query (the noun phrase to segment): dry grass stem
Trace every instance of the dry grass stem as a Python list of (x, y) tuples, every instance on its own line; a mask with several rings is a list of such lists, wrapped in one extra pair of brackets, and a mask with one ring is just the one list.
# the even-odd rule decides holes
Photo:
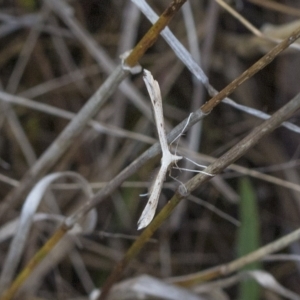
[[(1, 6), (0, 21), (0, 183), (1, 187), (0, 220), (0, 237), (2, 258), (0, 280), (0, 300), (8, 300), (16, 297), (52, 299), (68, 298), (115, 299), (146, 297), (161, 287), (161, 297), (180, 299), (169, 295), (168, 291), (181, 291), (187, 297), (208, 299), (242, 298), (248, 279), (256, 281), (264, 298), (269, 289), (279, 297), (298, 300), (300, 273), (297, 267), (297, 247), (291, 244), (299, 240), (300, 178), (298, 170), (300, 133), (299, 52), (300, 22), (292, 16), (299, 16), (300, 3), (295, 2), (292, 9), (280, 0), (276, 2), (251, 0), (230, 6), (223, 0), (203, 1), (169, 0), (165, 2), (138, 0), (114, 1), (78, 1), (46, 0), (40, 5), (35, 1), (4, 1)], [(142, 67), (146, 69), (146, 89), (140, 72)], [(141, 201), (140, 194), (148, 193), (150, 202)], [(268, 256), (278, 251), (278, 256), (267, 262)], [(143, 292), (141, 285), (155, 284)], [(171, 284), (161, 282), (160, 278), (170, 278)], [(259, 298), (250, 292), (247, 296), (254, 299)], [(123, 275), (126, 281), (115, 284)], [(150, 273), (157, 278), (138, 275)], [(143, 232), (136, 231), (137, 221)], [(165, 10), (160, 17), (154, 12)], [(147, 90), (151, 96), (153, 112)], [(130, 265), (129, 273), (123, 272)], [(226, 280), (219, 278), (230, 275)]]
[[(140, 251), (146, 242), (169, 216), (182, 199), (186, 197), (199, 186), (209, 180), (211, 177), (204, 174), (198, 174), (188, 181), (185, 185), (184, 191), (180, 188), (168, 202), (155, 218), (151, 224), (146, 228), (140, 236), (133, 244), (126, 253), (123, 258), (115, 267), (102, 288), (105, 293), (100, 300), (105, 299), (105, 298), (112, 286), (121, 276), (128, 264)], [(220, 173), (228, 166), (242, 156), (262, 138), (266, 135), (271, 132), (300, 108), (300, 94), (299, 94), (287, 104), (278, 111), (269, 119), (253, 130), (247, 137), (242, 140), (226, 153), (206, 168), (204, 171), (210, 174), (216, 175)], [(295, 241), (295, 236), (298, 238), (299, 234), (297, 230), (297, 234), (293, 235), (293, 239), (287, 238), (289, 242)], [(215, 277), (207, 278), (208, 280)], [(215, 272), (213, 276), (217, 275)]]

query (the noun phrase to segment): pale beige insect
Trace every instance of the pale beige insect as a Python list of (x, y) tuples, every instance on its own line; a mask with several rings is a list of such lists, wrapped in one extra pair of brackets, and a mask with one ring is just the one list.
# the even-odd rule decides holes
[(165, 177), (169, 167), (183, 158), (181, 156), (173, 155), (169, 150), (166, 136), (164, 127), (164, 123), (161, 94), (159, 86), (157, 81), (155, 81), (152, 75), (148, 70), (144, 70), (144, 76), (143, 78), (150, 96), (151, 100), (154, 110), (154, 115), (160, 143), (162, 149), (162, 153), (161, 166), (159, 171), (155, 179), (151, 190), (151, 194), (149, 199), (146, 205), (138, 222), (138, 229), (141, 229), (149, 225), (153, 218), (154, 217), (160, 195)]

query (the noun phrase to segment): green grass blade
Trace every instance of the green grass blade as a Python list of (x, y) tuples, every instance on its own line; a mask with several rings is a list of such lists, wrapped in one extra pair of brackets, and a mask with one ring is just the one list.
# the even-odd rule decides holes
[[(241, 201), (239, 207), (240, 211), (239, 210), (241, 225), (238, 231), (237, 244), (237, 248), (238, 256), (241, 257), (259, 248), (260, 246), (260, 227), (259, 214), (256, 195), (255, 190), (248, 178), (244, 178), (240, 180), (239, 189)], [(253, 280), (247, 280), (240, 283), (239, 292), (239, 300), (255, 300), (260, 298), (260, 286)], [(244, 271), (248, 270), (261, 269), (261, 266), (260, 262), (255, 262), (248, 265), (243, 268)]]

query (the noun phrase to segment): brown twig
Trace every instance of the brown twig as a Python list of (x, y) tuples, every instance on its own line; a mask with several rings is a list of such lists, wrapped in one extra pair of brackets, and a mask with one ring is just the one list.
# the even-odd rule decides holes
[(208, 113), (217, 105), (230, 94), (245, 81), (247, 80), (262, 69), (267, 65), (273, 61), (275, 57), (297, 40), (300, 36), (300, 28), (296, 29), (290, 36), (277, 45), (248, 69), (244, 72), (237, 78), (234, 80), (222, 90), (202, 106), (201, 108), (204, 113)]
[[(211, 177), (207, 175), (200, 173), (187, 182), (184, 189), (179, 189), (163, 208), (148, 227), (144, 230), (140, 236), (133, 244), (126, 253), (123, 258), (115, 267), (102, 288), (104, 295), (99, 298), (101, 300), (105, 299), (113, 284), (117, 281), (128, 264), (139, 252), (147, 241), (169, 216), (180, 201), (202, 184), (209, 180)], [(228, 166), (243, 155), (261, 139), (267, 134), (271, 132), (289, 117), (293, 113), (300, 108), (300, 93), (298, 95), (278, 111), (269, 119), (256, 128), (246, 137), (226, 153), (205, 169), (204, 171), (211, 174), (218, 174), (224, 170)], [(206, 279), (210, 279), (220, 274), (220, 271), (216, 272), (213, 268), (212, 271)]]
[(3, 300), (7, 300), (12, 299), (15, 294), (23, 283), (25, 281), (35, 268), (49, 253), (54, 247), (62, 238), (70, 228), (69, 228), (64, 225), (63, 224), (56, 232), (36, 254), (28, 263), (26, 267), (23, 270), (17, 277), (9, 288), (2, 295), (0, 299)]
[(262, 1), (258, 0), (248, 0), (248, 2), (251, 2), (257, 5), (268, 8), (269, 9), (283, 13), (293, 16), (299, 17), (300, 15), (300, 10), (295, 7), (291, 7), (283, 4), (272, 1), (266, 0)]
[[(265, 56), (218, 94), (205, 104), (197, 111), (192, 116), (189, 125), (186, 127), (186, 120), (177, 126), (168, 136), (169, 141), (173, 140), (182, 130), (184, 126), (187, 130), (194, 124), (203, 118), (205, 113), (209, 112), (223, 99), (235, 90), (239, 85), (252, 76), (273, 60), (278, 54), (299, 37), (300, 33), (300, 28), (287, 39), (277, 46)], [(118, 264), (105, 284), (103, 288), (103, 293), (100, 299), (104, 299), (115, 281), (120, 277), (123, 270), (134, 256), (138, 253), (145, 243), (169, 215), (179, 202), (183, 199), (183, 195), (177, 192), (168, 204), (158, 215), (150, 225), (128, 251), (122, 261)], [(257, 136), (252, 136), (253, 140), (243, 145), (242, 143), (245, 139), (239, 144), (242, 150), (238, 152), (237, 145), (209, 167), (206, 172), (217, 174), (223, 170), (228, 165), (242, 155), (264, 135), (280, 125), (281, 122), (288, 117), (287, 113), (280, 118), (280, 113), (288, 104), (279, 111), (271, 118), (262, 124), (270, 126), (269, 122), (273, 121), (276, 114), (276, 122), (266, 131), (264, 127), (258, 131), (256, 129)], [(122, 172), (95, 196), (91, 204), (82, 208), (76, 213), (76, 217), (81, 216), (105, 198), (129, 176), (135, 172), (145, 161), (159, 153), (161, 147), (157, 144), (152, 147)], [(204, 175), (193, 177), (187, 184), (187, 190), (190, 192), (198, 186), (209, 179)], [(14, 286), (14, 293), (18, 288), (26, 279), (28, 269), (26, 269), (18, 276), (16, 281), (19, 286)], [(44, 253), (44, 247), (37, 253)], [(118, 80), (125, 77), (126, 74), (121, 76)], [(50, 162), (47, 163), (47, 169), (49, 169)], [(126, 64), (131, 65), (129, 61), (125, 61)], [(129, 55), (136, 55), (134, 51)], [(115, 81), (113, 87), (117, 85)], [(60, 227), (58, 231), (63, 230)], [(11, 298), (2, 298), (6, 300)], [(145, 42), (145, 47), (148, 45)], [(138, 59), (136, 56), (136, 63)], [(54, 235), (56, 237), (57, 231)]]
[[(169, 6), (158, 20), (149, 30), (142, 39), (136, 46), (127, 58), (125, 64), (131, 67), (135, 66), (149, 47), (151, 47), (163, 29), (171, 20), (186, 0), (173, 0)], [(39, 262), (45, 257), (64, 235), (71, 226), (64, 224), (59, 227), (59, 228), (49, 240), (37, 253), (19, 275), (7, 291), (6, 290), (0, 299), (5, 300), (11, 299), (19, 288), (28, 277)], [(24, 195), (31, 187), (34, 182), (34, 179), (38, 179), (39, 177), (53, 166), (56, 161), (50, 161), (47, 157), (51, 148), (39, 159), (45, 162), (39, 164), (39, 168), (33, 168), (25, 177), (25, 178), (12, 194), (11, 197)], [(114, 79), (110, 84), (104, 83), (103, 85), (112, 90), (123, 80), (128, 73), (120, 68), (117, 68), (114, 73)], [(55, 142), (57, 142), (62, 146), (59, 140), (64, 140), (63, 136), (65, 134), (69, 135), (68, 130), (70, 131), (70, 126), (67, 127)], [(72, 226), (86, 210), (82, 211), (79, 211), (71, 221)], [(73, 130), (72, 134), (78, 134), (79, 129), (77, 126), (77, 130)], [(60, 150), (60, 154), (57, 159), (65, 152)], [(75, 118), (69, 123), (76, 123)], [(85, 121), (89, 121), (87, 117)], [(65, 151), (68, 147), (64, 147)], [(86, 209), (89, 210), (90, 206)]]
[(130, 67), (134, 67), (139, 59), (142, 57), (146, 50), (152, 46), (158, 37), (160, 33), (168, 24), (177, 12), (186, 1), (187, 0), (174, 0), (169, 6), (162, 14), (155, 24), (154, 24), (136, 46), (132, 51), (125, 61), (125, 64)]
[(223, 264), (219, 266), (215, 267), (196, 273), (185, 276), (176, 277), (171, 279), (170, 282), (186, 287), (189, 287), (207, 281), (214, 279), (218, 277), (228, 275), (240, 269), (246, 265), (251, 263), (262, 259), (268, 255), (276, 252), (283, 249), (288, 246), (292, 243), (300, 239), (300, 229), (298, 229), (288, 234), (277, 240), (266, 245), (257, 250), (235, 260), (227, 264)]
[[(241, 156), (260, 139), (266, 134), (281, 124), (289, 115), (289, 113), (294, 112), (300, 105), (288, 113), (289, 106), (290, 103), (299, 102), (298, 98), (295, 99), (280, 110), (255, 130), (252, 133), (206, 169), (205, 172), (212, 174), (218, 174), (233, 162)], [(176, 193), (172, 199), (167, 204), (148, 227), (144, 231), (138, 239), (127, 252), (121, 262), (118, 263), (105, 283), (102, 289), (102, 294), (99, 299), (101, 300), (105, 299), (112, 286), (120, 277), (123, 271), (131, 259), (137, 255), (145, 243), (160, 226), (163, 222), (171, 213), (178, 203), (183, 199), (183, 195)], [(244, 82), (262, 69), (267, 65), (280, 53), (296, 40), (300, 37), (300, 28), (289, 37), (276, 46), (268, 53), (217, 94), (201, 107), (201, 111), (204, 113), (208, 113), (225, 98)], [(211, 178), (207, 175), (199, 174), (186, 183), (186, 189), (189, 194), (191, 192), (197, 187)], [(285, 107), (287, 107), (287, 112), (285, 112)], [(273, 125), (272, 122), (276, 121)]]
[[(86, 104), (77, 115), (62, 132), (59, 136), (43, 154), (37, 161), (33, 167), (26, 173), (21, 181), (19, 186), (9, 193), (1, 204), (0, 217), (6, 213), (12, 203), (16, 202), (27, 194), (30, 189), (39, 178), (53, 167), (69, 147), (74, 138), (82, 131), (85, 125), (99, 109), (101, 103), (111, 95), (121, 82), (129, 73), (129, 71), (125, 71), (120, 65), (116, 69), (95, 94), (90, 98)], [(149, 30), (138, 44), (134, 48), (125, 61), (125, 64), (130, 67), (136, 65), (139, 60), (149, 47), (151, 47), (161, 32), (184, 3), (187, 0), (173, 0), (169, 6), (158, 20)]]

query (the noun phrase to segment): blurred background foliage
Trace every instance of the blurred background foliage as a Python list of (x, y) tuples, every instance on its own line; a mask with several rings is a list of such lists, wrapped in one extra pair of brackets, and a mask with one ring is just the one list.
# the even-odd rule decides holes
[[(170, 219), (155, 235), (155, 242), (149, 243), (126, 272), (125, 278), (144, 273), (163, 278), (192, 273), (233, 260), (299, 227), (299, 193), (286, 188), (228, 170), (196, 191), (193, 196), (180, 205)], [(42, 2), (33, 0), (2, 1), (0, 3), (0, 83), (3, 91), (76, 113), (107, 77), (107, 71), (93, 59), (86, 48), (67, 25)], [(147, 199), (138, 195), (146, 192), (160, 161), (158, 157), (149, 162), (124, 185), (98, 207), (97, 229), (91, 234), (79, 237), (80, 255), (95, 284), (100, 285), (137, 235), (136, 223)], [(256, 37), (238, 21), (212, 1), (191, 1), (198, 48), (201, 54), (201, 63), (213, 86), (222, 89), (270, 49), (275, 44)], [(81, 174), (98, 189), (122, 170), (150, 145), (137, 140), (117, 137), (112, 133), (96, 132), (88, 126), (52, 171), (72, 170)], [(149, 20), (137, 12), (135, 23), (131, 21), (133, 6), (129, 1), (74, 0), (69, 2), (79, 23), (117, 65), (120, 53), (125, 52), (124, 44), (134, 46), (150, 26)], [(167, 132), (208, 99), (208, 95), (179, 60), (163, 39), (159, 39), (140, 61), (141, 65), (150, 70), (159, 83), (162, 91)], [(0, 101), (0, 173), (15, 180), (21, 179), (29, 165), (13, 132), (12, 126), (7, 117), (7, 110), (13, 109), (37, 157), (44, 152), (67, 124), (67, 120), (20, 105), (4, 106)], [(287, 50), (271, 64), (236, 90), (231, 98), (239, 103), (272, 114), (299, 92), (300, 64), (299, 50)], [(218, 157), (229, 149), (262, 121), (221, 103), (194, 132), (189, 132), (181, 138), (182, 145), (200, 153)], [(299, 134), (280, 128), (260, 142), (236, 163), (237, 164), (299, 184)], [(98, 113), (95, 120), (155, 138), (157, 133), (153, 124), (119, 89)], [(297, 1), (281, 0), (275, 2), (292, 8), (294, 15), (246, 0), (228, 1), (231, 6), (258, 28), (272, 24), (275, 31), (283, 24), (299, 19), (300, 5)], [(43, 297), (60, 297), (64, 294), (71, 298), (83, 294), (83, 287), (69, 259), (63, 258), (43, 280), (39, 288)], [(255, 263), (251, 268), (267, 270), (284, 286), (299, 294), (299, 264), (288, 261)], [(230, 299), (275, 299), (256, 285), (251, 297), (246, 283), (242, 283), (239, 290), (236, 285), (225, 290)], [(22, 266), (48, 236), (50, 225), (41, 223), (34, 229), (24, 256)], [(169, 28), (189, 50), (191, 45), (187, 38), (190, 29), (180, 12), (171, 23)], [(81, 201), (82, 195), (78, 190), (53, 190), (63, 212), (68, 211), (75, 201)], [(159, 205), (159, 210), (179, 184), (168, 178)], [(138, 74), (130, 76), (129, 81), (148, 99), (142, 76)], [(227, 215), (242, 222), (239, 226), (202, 205), (202, 201), (207, 202)], [(149, 1), (156, 13), (161, 13), (170, 1)], [(1, 199), (13, 188), (10, 184), (1, 181)], [(173, 170), (172, 175), (184, 182), (191, 175)], [(286, 249), (286, 253), (299, 255), (299, 243)], [(6, 221), (18, 216), (21, 207), (10, 210)], [(0, 260), (4, 260), (9, 243), (1, 244)], [(290, 121), (299, 125), (299, 114)], [(128, 23), (133, 24), (129, 32), (123, 31)]]

